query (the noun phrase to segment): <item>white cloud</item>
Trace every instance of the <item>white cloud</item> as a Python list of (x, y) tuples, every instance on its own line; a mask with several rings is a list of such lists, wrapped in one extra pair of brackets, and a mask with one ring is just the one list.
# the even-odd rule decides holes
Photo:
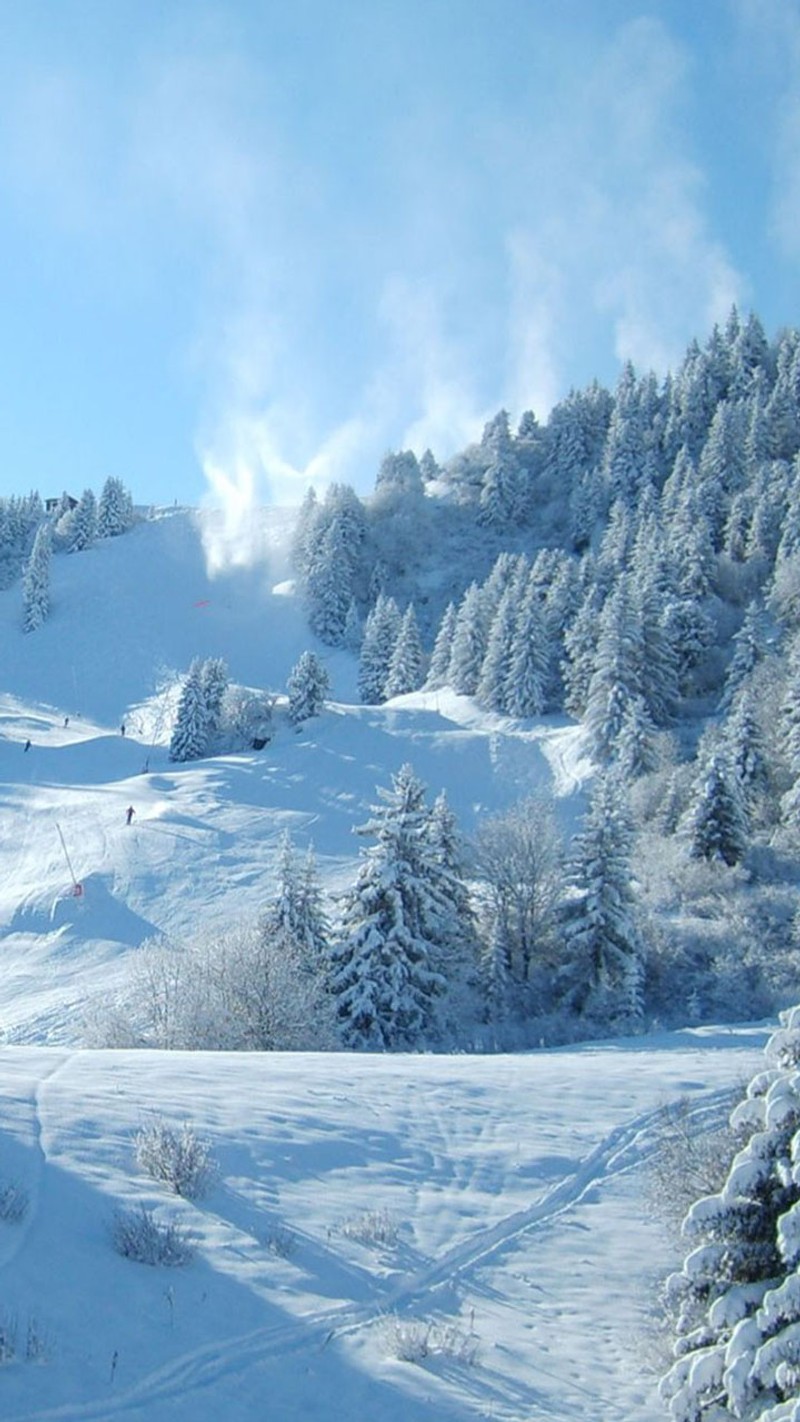
[(749, 82), (755, 84), (766, 121), (761, 124), (764, 153), (772, 174), (771, 232), (783, 254), (795, 261), (800, 255), (800, 13), (795, 5), (778, 0), (737, 0), (735, 7), (742, 47), (742, 65)]
[(527, 273), (514, 307), (520, 322), (532, 311), (532, 342), (542, 368), (538, 378), (551, 391), (560, 384), (574, 345), (585, 341), (594, 321), (596, 344), (608, 324), (616, 357), (663, 372), (680, 357), (691, 335), (700, 336), (742, 296), (742, 282), (722, 244), (711, 232), (705, 210), (703, 178), (691, 156), (691, 140), (681, 108), (688, 83), (693, 79), (687, 57), (659, 20), (638, 20), (622, 27), (606, 46), (575, 69), (569, 91), (561, 95), (560, 116), (552, 121), (528, 160), (524, 179), (531, 196), (526, 215), (516, 226), (510, 248), (512, 264)]

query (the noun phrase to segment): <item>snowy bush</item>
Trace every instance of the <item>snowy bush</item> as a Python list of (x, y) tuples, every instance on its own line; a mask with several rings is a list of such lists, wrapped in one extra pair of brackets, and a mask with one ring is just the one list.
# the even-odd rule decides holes
[[(739, 1137), (726, 1119), (724, 1104), (699, 1102), (684, 1097), (664, 1108), (659, 1126), (657, 1150), (650, 1164), (650, 1195), (655, 1211), (670, 1225), (678, 1229), (694, 1200), (720, 1191)], [(729, 1108), (740, 1098), (742, 1092), (731, 1093)]]
[(18, 1182), (10, 1181), (0, 1181), (0, 1220), (14, 1224), (18, 1223), (24, 1218), (29, 1206), (29, 1194)]
[(151, 1210), (142, 1205), (133, 1210), (117, 1210), (112, 1218), (111, 1229), (112, 1243), (117, 1253), (126, 1258), (152, 1266), (180, 1267), (188, 1263), (194, 1255), (194, 1247), (188, 1233), (173, 1221), (159, 1221)]
[(398, 1241), (399, 1223), (385, 1208), (362, 1213), (345, 1220), (340, 1226), (339, 1232), (346, 1238), (371, 1247), (394, 1247)]
[(462, 1364), (473, 1365), (477, 1359), (478, 1341), (474, 1334), (465, 1331), (454, 1323), (411, 1318), (406, 1319), (393, 1315), (381, 1321), (385, 1349), (388, 1355), (402, 1361), (421, 1364), (432, 1358), (446, 1358)]
[(177, 1129), (159, 1118), (143, 1127), (136, 1135), (134, 1146), (137, 1165), (153, 1179), (166, 1184), (177, 1194), (189, 1199), (201, 1198), (210, 1190), (216, 1177), (217, 1168), (213, 1158), (209, 1141), (197, 1135), (187, 1122)]
[(256, 740), (266, 744), (273, 736), (273, 710), (275, 702), (275, 696), (265, 691), (254, 691), (238, 685), (232, 685), (226, 691), (222, 702), (220, 739), (226, 741), (231, 750), (252, 748)]
[(321, 963), (312, 963), (304, 947), (282, 933), (266, 932), (255, 926), (239, 925), (221, 932), (200, 932), (188, 943), (157, 939), (143, 945), (133, 961), (123, 1003), (93, 1027), (93, 1041), (104, 1046), (143, 1046), (174, 1050), (326, 1050), (338, 1044)]

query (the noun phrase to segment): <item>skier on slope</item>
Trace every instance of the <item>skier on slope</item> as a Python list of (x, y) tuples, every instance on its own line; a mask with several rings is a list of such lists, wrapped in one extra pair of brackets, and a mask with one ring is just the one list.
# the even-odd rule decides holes
[(129, 826), (131, 823), (135, 813), (134, 806), (129, 806), (126, 812), (126, 824)]

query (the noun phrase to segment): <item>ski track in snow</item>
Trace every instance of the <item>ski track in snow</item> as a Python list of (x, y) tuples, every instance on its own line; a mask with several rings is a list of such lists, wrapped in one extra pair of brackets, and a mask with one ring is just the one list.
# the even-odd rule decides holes
[(75, 1053), (65, 1050), (46, 1074), (38, 1079), (29, 1098), (29, 1137), (33, 1160), (33, 1168), (29, 1178), (20, 1183), (28, 1194), (28, 1205), (23, 1218), (10, 1235), (8, 1246), (0, 1256), (0, 1269), (7, 1268), (24, 1249), (36, 1221), (44, 1172), (47, 1166), (47, 1152), (43, 1141), (42, 1118), (42, 1096), (49, 1082), (68, 1066)]
[[(147, 1375), (118, 1395), (8, 1416), (7, 1422), (79, 1422), (120, 1417), (197, 1393), (228, 1375), (234, 1377), (246, 1368), (290, 1355), (321, 1352), (340, 1339), (378, 1324), (386, 1315), (412, 1309), (426, 1316), (436, 1312), (437, 1294), (444, 1288), (468, 1284), (473, 1292), (480, 1292), (480, 1282), (472, 1277), (503, 1254), (510, 1254), (523, 1235), (557, 1227), (563, 1216), (580, 1204), (589, 1191), (642, 1166), (655, 1153), (665, 1103), (618, 1125), (581, 1158), (575, 1169), (562, 1177), (526, 1208), (512, 1212), (487, 1229), (480, 1229), (409, 1276), (380, 1280), (370, 1277), (377, 1296), (367, 1304), (349, 1304), (310, 1312), (292, 1322), (235, 1335), (185, 1353)], [(39, 1081), (32, 1099), (34, 1134), (42, 1172), (47, 1169), (47, 1091), (57, 1076), (67, 1068), (77, 1053), (67, 1051)], [(534, 1359), (530, 1365), (532, 1373), (557, 1378), (558, 1386), (601, 1402), (606, 1416), (627, 1414), (612, 1400), (552, 1372)], [(691, 1102), (690, 1113), (715, 1122), (720, 1119), (731, 1094), (728, 1088), (706, 1092)], [(525, 1402), (523, 1411), (492, 1404), (491, 1416), (509, 1422), (531, 1422), (530, 1401)], [(16, 1252), (23, 1249), (36, 1212), (33, 1208)], [(553, 1399), (549, 1397), (540, 1417), (554, 1418)], [(446, 1156), (446, 1134), (439, 1119), (439, 1133)], [(563, 1417), (574, 1417), (573, 1406), (564, 1406)], [(473, 1182), (468, 1175), (462, 1180), (465, 1190)]]

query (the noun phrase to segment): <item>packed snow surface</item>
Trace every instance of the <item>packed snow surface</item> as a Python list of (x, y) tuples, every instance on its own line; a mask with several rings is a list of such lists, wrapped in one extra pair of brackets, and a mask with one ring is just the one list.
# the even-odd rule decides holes
[[(648, 1199), (647, 1172), (662, 1106), (686, 1095), (701, 1115), (722, 1116), (727, 1091), (757, 1066), (765, 1033), (706, 1029), (593, 1047), (495, 1057), (173, 1054), (82, 1049), (86, 1011), (110, 999), (145, 938), (254, 916), (270, 891), (277, 841), (288, 828), (300, 849), (313, 840), (323, 883), (333, 889), (352, 881), (358, 843), (352, 831), (366, 819), (376, 791), (407, 760), (435, 795), (443, 787), (465, 831), (525, 793), (551, 793), (566, 833), (575, 828), (589, 771), (578, 730), (563, 719), (512, 723), (445, 691), (404, 696), (382, 707), (356, 706), (354, 660), (315, 645), (293, 592), (285, 553), (288, 518), (273, 512), (250, 531), (257, 557), (211, 576), (203, 542), (222, 548), (213, 517), (176, 510), (81, 554), (53, 559), (51, 618), (34, 634), (21, 634), (19, 587), (0, 594), (0, 1028), (0, 1201), (17, 1200), (19, 1218), (0, 1218), (0, 1414), (5, 1419), (249, 1422), (363, 1417), (382, 1421), (660, 1418), (646, 1328), (657, 1279), (674, 1262)], [(280, 719), (270, 745), (179, 767), (166, 756), (176, 679), (194, 656), (224, 656), (234, 681), (279, 692), (304, 648), (326, 656), (334, 698), (324, 714), (296, 731)], [(134, 1155), (135, 1132), (156, 1119), (192, 1124), (212, 1145), (218, 1174), (206, 1198), (190, 1203), (140, 1173)], [(143, 1205), (190, 1231), (195, 1255), (183, 1268), (152, 1267), (120, 1257), (110, 1242), (115, 1211)]]

